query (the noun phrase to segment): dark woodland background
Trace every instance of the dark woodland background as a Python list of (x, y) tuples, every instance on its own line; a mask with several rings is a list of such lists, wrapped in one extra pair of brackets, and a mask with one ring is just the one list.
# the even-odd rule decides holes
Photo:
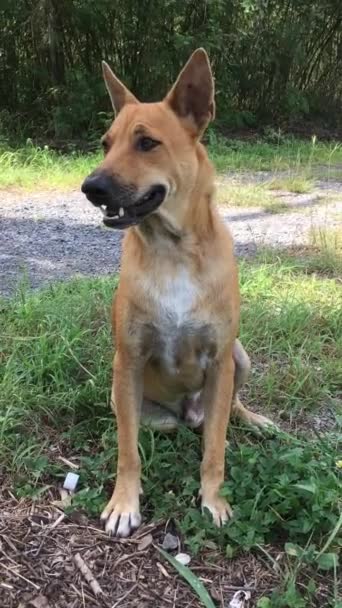
[(299, 129), (313, 123), (329, 130), (340, 129), (342, 121), (342, 0), (14, 0), (0, 0), (0, 139), (46, 136), (57, 139), (93, 139), (102, 131), (110, 113), (110, 106), (101, 76), (101, 60), (106, 59), (117, 73), (142, 100), (156, 100), (162, 97), (183, 63), (197, 46), (204, 46), (210, 55), (216, 77), (218, 116), (222, 128), (251, 129), (267, 124), (295, 126)]

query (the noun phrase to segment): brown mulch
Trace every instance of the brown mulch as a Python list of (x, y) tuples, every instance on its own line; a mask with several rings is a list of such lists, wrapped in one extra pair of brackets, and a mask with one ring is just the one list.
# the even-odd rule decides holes
[[(166, 529), (165, 523), (142, 526), (131, 539), (110, 539), (97, 522), (78, 512), (68, 517), (57, 507), (48, 502), (37, 504), (27, 499), (17, 500), (9, 489), (5, 489), (0, 497), (0, 608), (131, 608), (135, 607), (144, 608), (156, 607), (199, 608), (203, 606), (193, 591), (164, 559), (156, 547), (162, 544)], [(193, 558), (190, 565), (191, 569), (202, 581), (217, 605), (222, 608), (228, 606), (231, 599), (239, 589), (251, 590), (252, 600), (247, 608), (253, 608), (261, 595), (270, 593), (277, 583), (277, 574), (268, 560), (250, 554), (234, 559), (225, 559), (212, 547), (199, 558)], [(95, 584), (91, 584), (79, 567), (79, 555), (95, 580)], [(142, 546), (141, 539), (149, 534), (154, 538), (146, 548)], [(93, 588), (100, 586), (101, 592), (95, 594)], [(181, 546), (181, 551), (187, 551), (186, 547)]]

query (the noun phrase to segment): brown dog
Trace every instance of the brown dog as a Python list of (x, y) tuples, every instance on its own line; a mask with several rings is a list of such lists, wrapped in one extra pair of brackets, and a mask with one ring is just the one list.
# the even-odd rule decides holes
[(109, 533), (126, 536), (140, 524), (139, 495), (141, 491), (138, 434), (140, 414), (157, 429), (171, 430), (181, 420), (193, 427), (203, 425), (204, 452), (201, 468), (201, 507), (208, 507), (217, 526), (223, 524), (232, 513), (230, 506), (218, 493), (224, 478), (225, 438), (231, 410), (247, 422), (262, 425), (269, 424), (268, 420), (245, 409), (238, 398), (238, 391), (248, 375), (250, 360), (237, 338), (240, 306), (238, 280), (231, 235), (214, 207), (214, 172), (200, 139), (215, 111), (213, 78), (205, 50), (198, 49), (191, 57), (165, 99), (158, 103), (140, 103), (114, 75), (107, 64), (103, 63), (104, 78), (117, 118), (103, 138), (105, 157), (102, 163), (83, 183), (82, 190), (91, 202), (102, 209), (105, 225), (119, 229), (128, 229), (124, 240), (120, 281), (113, 307), (113, 329), (115, 337), (114, 378), (112, 392), (112, 406), (117, 418), (119, 455), (115, 491), (102, 515)]

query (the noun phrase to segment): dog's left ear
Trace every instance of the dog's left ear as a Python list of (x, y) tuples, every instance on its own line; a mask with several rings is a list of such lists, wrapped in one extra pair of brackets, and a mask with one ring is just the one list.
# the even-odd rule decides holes
[(106, 87), (111, 99), (113, 108), (115, 113), (118, 114), (124, 105), (131, 103), (135, 104), (139, 103), (135, 97), (127, 88), (114, 74), (108, 64), (104, 61), (102, 61), (102, 70), (105, 83)]
[(192, 54), (166, 98), (167, 102), (179, 117), (185, 119), (194, 135), (198, 137), (202, 134), (210, 121), (214, 119), (215, 113), (214, 88), (214, 82), (208, 57), (205, 49), (199, 48)]

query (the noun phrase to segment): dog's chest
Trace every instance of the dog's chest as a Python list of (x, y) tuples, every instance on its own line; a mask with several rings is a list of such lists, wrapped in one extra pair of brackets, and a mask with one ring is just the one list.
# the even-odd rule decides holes
[(164, 322), (171, 322), (175, 328), (181, 325), (191, 318), (191, 314), (196, 303), (200, 295), (200, 288), (194, 281), (187, 270), (182, 268), (173, 278), (164, 277), (160, 288), (156, 290), (156, 287), (150, 286), (150, 293), (154, 301), (156, 313), (156, 322), (162, 325)]
[(152, 304), (151, 318), (144, 328), (143, 337), (145, 350), (153, 362), (169, 375), (192, 377), (195, 384), (201, 383), (195, 379), (200, 377), (216, 354), (216, 339), (214, 327), (208, 322), (201, 319), (196, 311), (196, 307), (203, 293), (203, 286), (193, 280), (187, 269), (181, 268), (178, 273), (170, 277), (165, 276), (156, 284), (146, 278), (144, 287)]

